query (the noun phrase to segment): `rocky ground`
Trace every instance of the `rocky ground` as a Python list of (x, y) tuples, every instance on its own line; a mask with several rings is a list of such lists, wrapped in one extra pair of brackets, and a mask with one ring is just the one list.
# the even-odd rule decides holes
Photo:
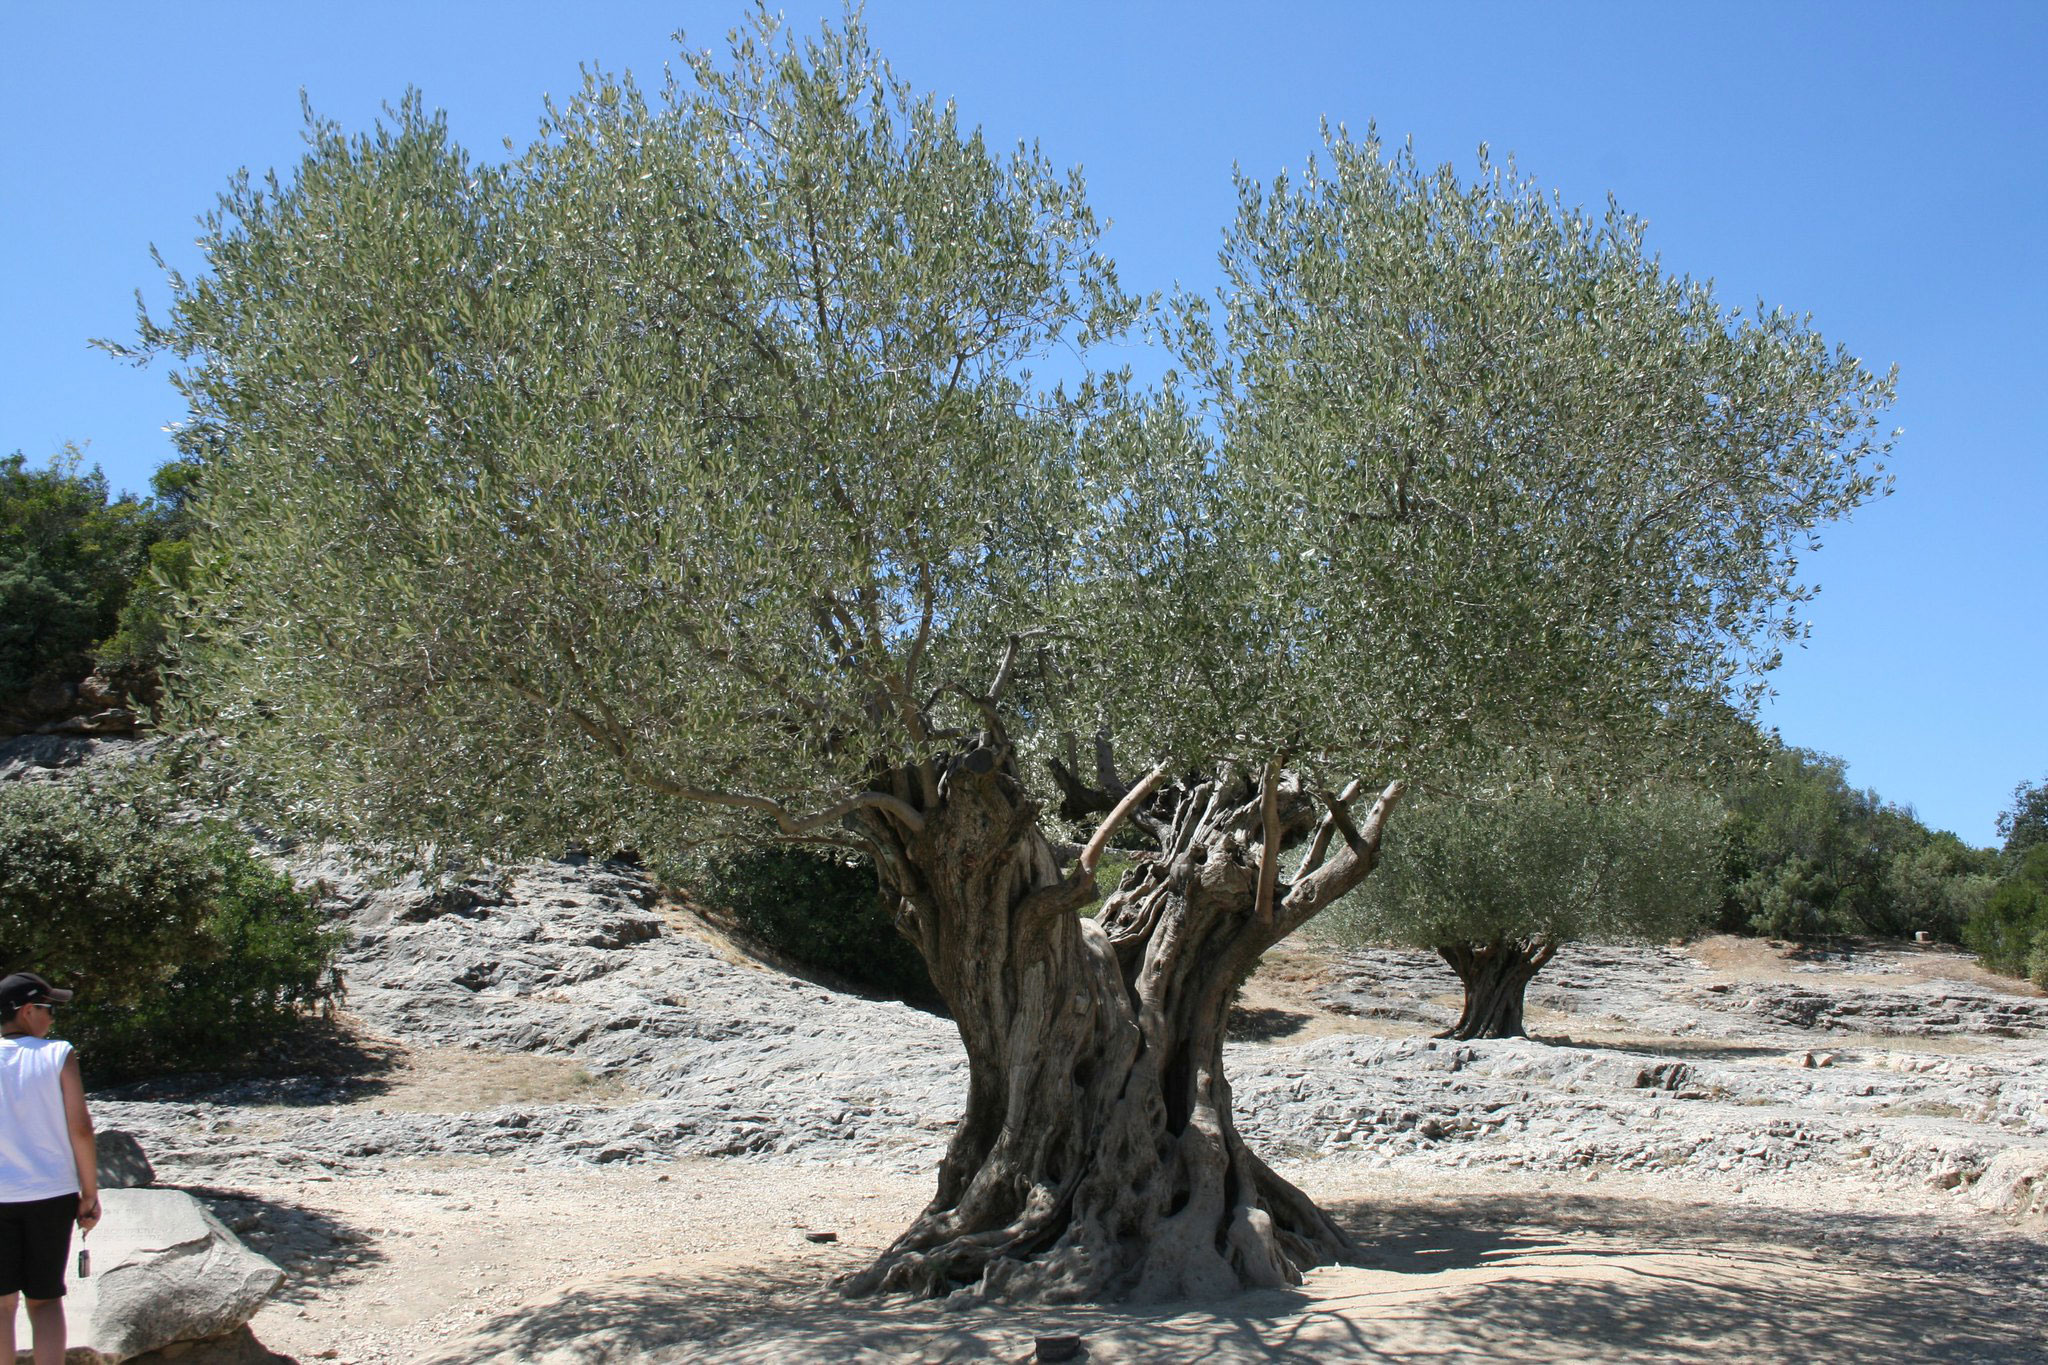
[[(651, 890), (633, 868), (571, 860), (429, 888), (414, 880), (380, 888), (340, 859), (297, 864), (355, 933), (344, 963), (348, 1007), (325, 1048), (287, 1079), (140, 1085), (94, 1096), (100, 1124), (137, 1133), (166, 1181), (191, 1187), (291, 1278), (236, 1351), (247, 1359), (444, 1360), (979, 1359), (1029, 1347), (1018, 1318), (845, 1308), (814, 1291), (881, 1245), (921, 1202), (965, 1079), (948, 1021), (772, 971)], [(1524, 1326), (1569, 1356), (1593, 1323), (1630, 1311), (1626, 1288), (1682, 1279), (1699, 1302), (1746, 1302), (1770, 1331), (1750, 1339), (1636, 1322), (1636, 1343), (1797, 1359), (1889, 1350), (1888, 1339), (1946, 1342), (1945, 1359), (2040, 1359), (2048, 1315), (2048, 1001), (1948, 950), (1893, 945), (1808, 958), (1752, 941), (1713, 939), (1688, 947), (1567, 949), (1531, 989), (1532, 1040), (1454, 1043), (1425, 1036), (1455, 1015), (1455, 980), (1428, 955), (1296, 944), (1275, 955), (1245, 994), (1229, 1059), (1246, 1134), (1373, 1245), (1380, 1269), (1324, 1272), (1288, 1303), (1200, 1309), (1205, 1326), (1160, 1328), (1156, 1317), (1049, 1316), (1091, 1332), (1092, 1360), (1159, 1358), (1161, 1331), (1221, 1334), (1214, 1359), (1279, 1359), (1357, 1331), (1360, 1315), (1432, 1352), (1482, 1349), (1456, 1306), (1479, 1294), (1497, 1314), (1500, 1276), (1581, 1309)], [(1774, 1318), (1767, 1304), (1794, 1281), (1806, 1289)], [(1379, 1317), (1405, 1303), (1399, 1331)]]

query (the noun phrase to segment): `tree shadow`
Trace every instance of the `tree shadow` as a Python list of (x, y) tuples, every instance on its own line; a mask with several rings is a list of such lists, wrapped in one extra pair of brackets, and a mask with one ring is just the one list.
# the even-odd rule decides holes
[(127, 1365), (299, 1365), (298, 1358), (273, 1351), (257, 1340), (249, 1326), (245, 1325), (226, 1335), (202, 1342), (182, 1343), (128, 1358)]
[(1451, 1200), (1400, 1200), (1338, 1205), (1331, 1210), (1368, 1247), (1366, 1266), (1322, 1269), (1298, 1290), (1255, 1292), (1208, 1303), (1059, 1307), (841, 1300), (822, 1287), (829, 1274), (858, 1264), (858, 1248), (750, 1266), (674, 1262), (567, 1289), (549, 1301), (501, 1316), (434, 1360), (438, 1365), (649, 1358), (702, 1359), (757, 1365), (812, 1361), (1025, 1361), (1037, 1336), (1080, 1333), (1089, 1362), (1361, 1361), (1731, 1359), (2040, 1360), (2048, 1312), (2035, 1279), (2041, 1243), (2008, 1231), (1952, 1238), (1934, 1219), (1692, 1206), (1595, 1196), (1538, 1194)]
[(270, 1053), (237, 1070), (177, 1073), (92, 1090), (91, 1098), (122, 1102), (189, 1102), (296, 1107), (326, 1106), (385, 1093), (391, 1088), (393, 1074), (403, 1068), (407, 1049), (395, 1042), (370, 1036), (349, 1016), (310, 1018), (282, 1038)]
[(197, 1199), (226, 1227), (254, 1251), (271, 1259), (285, 1272), (285, 1279), (272, 1296), (273, 1301), (291, 1304), (305, 1303), (324, 1290), (347, 1286), (368, 1269), (387, 1260), (368, 1233), (328, 1213), (286, 1201), (261, 1197), (239, 1189), (187, 1185), (175, 1186)]
[(1226, 1024), (1226, 1037), (1233, 1041), (1267, 1042), (1298, 1034), (1313, 1021), (1311, 1013), (1270, 1006), (1247, 1006), (1238, 1004), (1231, 1007)]
[(1633, 1055), (1716, 1061), (1736, 1061), (1763, 1058), (1778, 1058), (1800, 1050), (1827, 1050), (1819, 1047), (1803, 1049), (1791, 1043), (1765, 1044), (1734, 1043), (1723, 1040), (1659, 1039), (1636, 1042), (1575, 1038), (1567, 1034), (1546, 1034), (1532, 1034), (1529, 1040), (1555, 1046), (1623, 1053)]

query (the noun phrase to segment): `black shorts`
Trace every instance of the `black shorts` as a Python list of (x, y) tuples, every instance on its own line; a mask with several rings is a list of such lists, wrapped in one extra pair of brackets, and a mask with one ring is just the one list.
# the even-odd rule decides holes
[(65, 1295), (64, 1271), (81, 1196), (74, 1193), (36, 1201), (0, 1204), (0, 1297), (18, 1292), (35, 1299), (54, 1299)]

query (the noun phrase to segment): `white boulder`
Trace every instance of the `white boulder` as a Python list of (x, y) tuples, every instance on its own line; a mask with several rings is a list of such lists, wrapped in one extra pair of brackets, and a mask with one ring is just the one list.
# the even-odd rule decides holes
[[(103, 1190), (103, 1221), (82, 1244), (74, 1233), (72, 1270), (81, 1244), (91, 1252), (92, 1273), (83, 1279), (69, 1274), (65, 1306), (71, 1359), (114, 1363), (173, 1344), (217, 1337), (245, 1324), (284, 1278), (274, 1263), (246, 1248), (193, 1197), (179, 1190), (137, 1188)], [(31, 1339), (24, 1310), (17, 1317), (17, 1345), (25, 1360)]]

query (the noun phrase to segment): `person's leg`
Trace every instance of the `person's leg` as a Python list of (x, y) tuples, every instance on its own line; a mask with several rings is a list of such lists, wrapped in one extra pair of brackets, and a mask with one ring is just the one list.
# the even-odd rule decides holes
[(0, 1363), (14, 1365), (17, 1350), (15, 1329), (25, 1245), (25, 1237), (21, 1216), (22, 1205), (15, 1203), (0, 1203), (0, 1283), (8, 1286), (7, 1292), (0, 1294)]
[(67, 1347), (67, 1329), (62, 1298), (41, 1299), (26, 1298), (25, 1302), (32, 1331), (34, 1365), (62, 1365)]
[(66, 1262), (78, 1203), (76, 1195), (67, 1195), (18, 1206), (23, 1232), (19, 1285), (31, 1327), (34, 1365), (62, 1365), (67, 1345), (67, 1332), (63, 1303)]

